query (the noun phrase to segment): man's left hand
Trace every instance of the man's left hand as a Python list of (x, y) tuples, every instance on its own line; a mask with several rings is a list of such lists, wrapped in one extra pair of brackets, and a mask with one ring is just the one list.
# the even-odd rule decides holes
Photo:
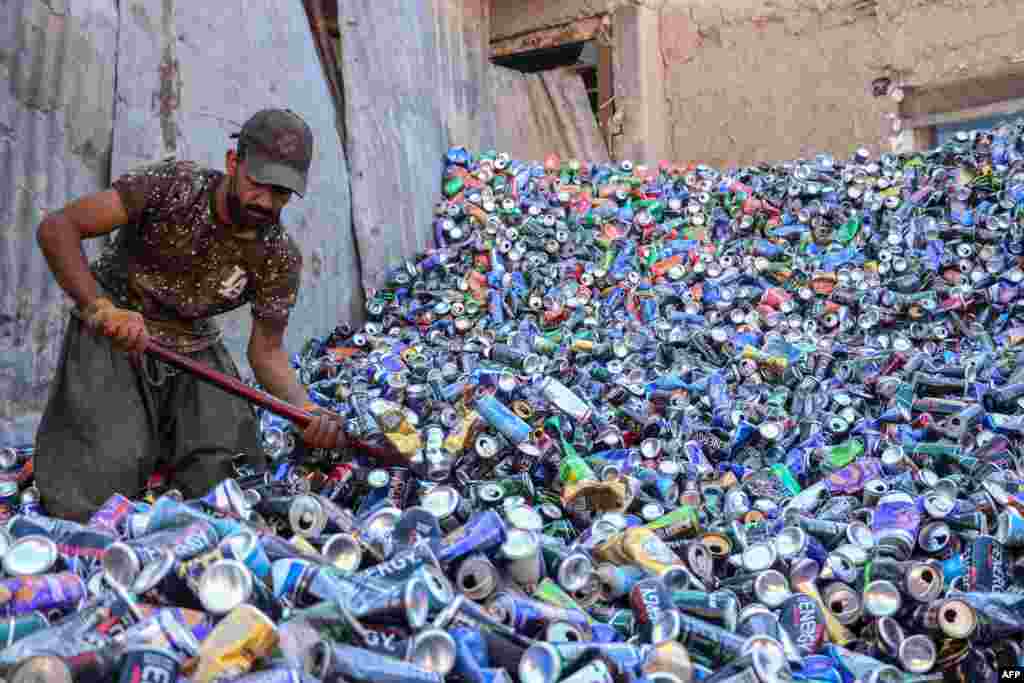
[(314, 417), (302, 435), (304, 444), (312, 448), (334, 449), (344, 447), (348, 442), (344, 429), (343, 418), (337, 414), (311, 403), (307, 403), (303, 407), (305, 411), (311, 413)]

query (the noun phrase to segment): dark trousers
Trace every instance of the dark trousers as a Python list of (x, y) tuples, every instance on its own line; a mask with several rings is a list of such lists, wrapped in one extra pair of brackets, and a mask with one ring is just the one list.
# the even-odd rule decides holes
[[(254, 411), (246, 402), (190, 375), (177, 372), (152, 358), (144, 358), (142, 367), (135, 367), (128, 354), (115, 348), (109, 339), (91, 333), (77, 317), (70, 317), (59, 364), (36, 439), (35, 478), (45, 510), (51, 515), (84, 521), (114, 492), (130, 496), (139, 493), (154, 470), (169, 466), (174, 473), (170, 484), (180, 489), (187, 499), (201, 496), (221, 480), (234, 475), (232, 461), (238, 453), (245, 453), (244, 464), (259, 466), (264, 463)], [(238, 369), (222, 342), (189, 357), (237, 379)]]

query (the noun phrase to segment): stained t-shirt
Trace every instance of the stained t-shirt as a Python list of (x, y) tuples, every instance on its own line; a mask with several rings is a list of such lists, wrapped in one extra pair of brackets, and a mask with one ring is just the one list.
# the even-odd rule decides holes
[(157, 341), (183, 352), (194, 352), (210, 346), (221, 339), (220, 329), (211, 318), (252, 302), (252, 315), (257, 319), (285, 323), (297, 299), (302, 261), (297, 245), (278, 223), (261, 229), (256, 239), (240, 239), (214, 216), (214, 191), (225, 174), (188, 162), (169, 159), (125, 173), (113, 183), (129, 216), (129, 223), (116, 231), (113, 242), (91, 266), (94, 275), (116, 304), (143, 313), (150, 333)]

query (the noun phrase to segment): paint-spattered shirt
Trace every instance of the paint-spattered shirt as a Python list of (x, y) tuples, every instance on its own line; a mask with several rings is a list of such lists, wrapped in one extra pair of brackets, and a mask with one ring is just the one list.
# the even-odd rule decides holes
[(113, 183), (127, 211), (130, 223), (116, 230), (113, 242), (92, 265), (93, 274), (118, 305), (140, 312), (146, 318), (148, 331), (158, 341), (185, 353), (207, 348), (221, 339), (220, 328), (211, 318), (251, 303), (254, 318), (285, 323), (297, 299), (302, 261), (297, 245), (278, 223), (261, 230), (257, 239), (240, 239), (216, 218), (213, 195), (224, 174), (192, 163), (170, 159), (126, 173)]

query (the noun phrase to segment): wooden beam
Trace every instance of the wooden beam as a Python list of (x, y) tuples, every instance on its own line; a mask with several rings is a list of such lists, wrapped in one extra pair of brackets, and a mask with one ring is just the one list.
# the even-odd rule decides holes
[(912, 136), (912, 143), (914, 151), (926, 151), (932, 149), (937, 146), (937, 132), (935, 126), (926, 126), (928, 127), (913, 128), (909, 129)]
[(652, 7), (629, 3), (618, 7), (614, 14), (614, 58), (613, 67), (616, 116), (622, 119), (622, 131), (611, 154), (615, 158), (656, 165), (667, 146), (667, 120), (664, 69), (660, 44), (660, 12)]
[[(598, 91), (598, 107), (610, 100), (614, 93), (613, 81), (612, 54), (612, 46), (598, 45), (598, 71), (597, 75)], [(598, 114), (599, 127), (611, 154), (612, 148), (610, 142), (609, 132), (610, 121), (615, 106), (611, 105), (599, 109)]]
[(906, 119), (903, 122), (903, 127), (912, 129), (960, 123), (974, 119), (996, 116), (1004, 116), (1024, 113), (1024, 98), (1016, 98), (983, 106), (951, 112), (925, 115)]
[(548, 28), (500, 40), (491, 43), (491, 58), (496, 58), (592, 40), (607, 22), (607, 15), (590, 17), (556, 27)]
[(570, 71), (577, 72), (581, 72), (589, 70), (596, 70), (597, 66), (593, 64), (574, 64), (562, 68)]

